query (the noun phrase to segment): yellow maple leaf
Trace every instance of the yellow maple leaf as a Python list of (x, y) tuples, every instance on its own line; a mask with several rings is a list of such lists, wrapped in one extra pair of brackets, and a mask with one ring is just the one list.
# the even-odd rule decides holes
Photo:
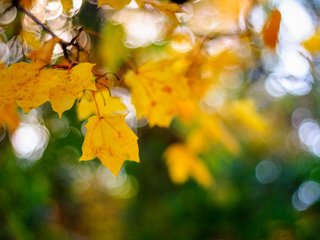
[(9, 132), (12, 133), (13, 133), (16, 128), (18, 127), (19, 123), (19, 116), (17, 112), (16, 106), (15, 104), (11, 104), (4, 107), (0, 108), (0, 123), (4, 123), (7, 127)]
[[(49, 95), (49, 99), (51, 103), (53, 110), (57, 112), (61, 118), (63, 112), (71, 108), (78, 97), (80, 93), (81, 93), (85, 90), (96, 90), (94, 76), (91, 71), (93, 64), (89, 63), (81, 63), (71, 69), (66, 78), (64, 78), (62, 82), (57, 85), (56, 87), (50, 88)], [(62, 70), (56, 70), (59, 71), (64, 71)]]
[(7, 68), (0, 70), (0, 108), (15, 102), (19, 97), (19, 93), (21, 92), (21, 88), (30, 81), (35, 78), (39, 71), (37, 65), (21, 62), (12, 65)]
[(54, 88), (58, 85), (63, 83), (68, 77), (68, 73), (66, 70), (50, 69), (45, 69), (37, 73), (33, 78), (31, 78), (21, 86), (17, 93), (17, 98), (16, 102), (26, 113), (35, 108), (50, 100), (49, 97), (50, 89)]
[(55, 37), (44, 43), (44, 45), (40, 48), (31, 52), (31, 53), (27, 56), (32, 60), (33, 64), (39, 65), (38, 66), (39, 69), (45, 66), (50, 64), (51, 62), (52, 53), (55, 45), (57, 43), (61, 40)]
[(190, 89), (188, 85), (188, 81), (185, 75), (189, 63), (184, 59), (172, 59), (170, 60), (164, 60), (156, 62), (149, 62), (142, 66), (136, 71), (129, 71), (125, 77), (125, 82), (132, 90), (132, 100), (133, 104), (136, 108), (138, 118), (146, 117), (148, 119), (151, 126), (158, 125), (158, 126), (167, 127), (171, 122), (172, 118), (178, 115), (180, 107), (178, 103), (187, 99), (190, 95)]
[(210, 173), (204, 163), (198, 157), (195, 153), (186, 146), (182, 144), (173, 144), (165, 151), (164, 155), (168, 166), (169, 174), (173, 182), (178, 183), (176, 184), (181, 184), (187, 181), (189, 177), (191, 177), (202, 186), (206, 188), (210, 187), (213, 183), (213, 179)]
[(90, 117), (86, 126), (86, 133), (84, 142), (82, 148), (82, 155), (80, 160), (91, 160), (96, 157), (99, 158), (103, 165), (111, 171), (115, 175), (117, 176), (125, 160), (131, 160), (139, 163), (139, 157), (137, 140), (138, 138), (133, 131), (129, 128), (125, 122), (125, 115), (113, 115), (109, 114), (107, 115)]
[[(110, 96), (109, 91), (105, 90), (106, 91), (89, 92), (85, 93), (85, 94), (80, 100), (77, 107), (77, 114), (79, 119), (82, 120), (87, 118), (91, 115), (93, 114), (100, 115), (112, 114), (117, 113), (124, 113), (126, 110), (126, 108), (119, 98)], [(99, 113), (97, 112), (97, 108), (99, 109)]]
[(98, 5), (99, 7), (103, 5), (109, 5), (114, 8), (118, 10), (122, 9), (124, 7), (129, 4), (131, 0), (98, 0)]
[(15, 102), (26, 112), (41, 105), (46, 102), (50, 101), (54, 110), (61, 116), (63, 112), (71, 108), (80, 93), (85, 90), (95, 90), (95, 84), (94, 77), (91, 71), (93, 64), (87, 63), (83, 63), (79, 64), (70, 70), (58, 69), (45, 69), (39, 70), (39, 66), (43, 66), (43, 61), (38, 64), (34, 63), (26, 63), (22, 62), (11, 65), (7, 68), (0, 70), (0, 109)]

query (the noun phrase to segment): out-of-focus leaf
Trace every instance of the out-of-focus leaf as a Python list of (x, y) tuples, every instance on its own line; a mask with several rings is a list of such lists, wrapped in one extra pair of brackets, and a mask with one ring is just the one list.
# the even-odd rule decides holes
[(70, 11), (68, 10), (72, 9), (73, 5), (73, 0), (61, 0), (61, 2), (65, 11)]
[(305, 48), (311, 53), (319, 52), (320, 48), (320, 32), (318, 29), (314, 34), (313, 36), (312, 36), (308, 39), (302, 43)]
[(130, 0), (98, 0), (98, 6), (107, 5), (109, 5), (118, 10), (122, 9), (124, 7), (130, 3)]
[(176, 184), (181, 184), (187, 181), (190, 176), (192, 178), (202, 186), (206, 188), (210, 187), (213, 183), (213, 179), (210, 173), (204, 163), (198, 157), (195, 153), (186, 146), (181, 144), (174, 144), (167, 149), (164, 154), (167, 163), (170, 176), (173, 182), (178, 183)]
[(102, 61), (104, 66), (106, 66), (107, 70), (116, 73), (121, 65), (127, 58), (127, 50), (123, 43), (124, 37), (124, 31), (122, 25), (114, 25), (109, 22), (104, 25), (102, 32), (102, 36), (101, 41), (99, 47), (99, 56)]
[(21, 0), (19, 4), (24, 8), (28, 9), (32, 6), (33, 2), (33, 0)]
[(138, 118), (146, 117), (148, 119), (151, 126), (157, 125), (160, 126), (165, 127), (169, 126), (173, 117), (179, 115), (180, 106), (179, 103), (187, 99), (190, 95), (190, 91), (187, 78), (185, 76), (186, 70), (188, 69), (189, 63), (184, 59), (171, 59), (169, 60), (164, 60), (156, 62), (150, 62), (142, 66), (136, 71), (129, 71), (125, 77), (125, 82), (132, 90), (132, 101), (137, 111)]
[(279, 10), (276, 9), (272, 11), (264, 27), (263, 32), (263, 39), (266, 46), (272, 49), (275, 49), (278, 41), (278, 35), (280, 27), (281, 18), (281, 14)]

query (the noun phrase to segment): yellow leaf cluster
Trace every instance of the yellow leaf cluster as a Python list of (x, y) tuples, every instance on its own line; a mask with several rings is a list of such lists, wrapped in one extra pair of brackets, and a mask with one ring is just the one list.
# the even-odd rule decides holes
[(179, 103), (187, 100), (190, 95), (190, 89), (188, 84), (188, 80), (185, 75), (190, 63), (183, 58), (177, 59), (164, 60), (156, 62), (149, 62), (143, 65), (136, 71), (129, 71), (125, 77), (125, 83), (132, 89), (132, 101), (136, 109), (138, 118), (142, 118), (144, 117), (148, 119), (150, 126), (159, 125), (157, 126), (165, 127), (169, 126), (173, 118), (179, 114)]
[(253, 101), (247, 99), (233, 101), (225, 104), (222, 111), (217, 111), (213, 113), (208, 113), (197, 108), (193, 117), (187, 121), (182, 121), (185, 141), (182, 143), (169, 146), (164, 155), (168, 165), (170, 176), (175, 183), (184, 183), (189, 177), (193, 177), (200, 185), (207, 186), (209, 181), (206, 172), (209, 170), (204, 170), (205, 166), (197, 155), (206, 152), (214, 147), (224, 146), (231, 154), (236, 154), (241, 150), (235, 134), (230, 127), (229, 123), (234, 124), (236, 121), (237, 125), (236, 128), (240, 128), (246, 133), (251, 133), (257, 140), (257, 136), (264, 137), (269, 133), (269, 126), (257, 111)]
[(12, 65), (0, 71), (0, 77), (2, 80), (0, 83), (0, 108), (16, 102), (26, 113), (48, 101), (50, 101), (54, 110), (61, 116), (64, 111), (70, 109), (80, 93), (87, 89), (95, 89), (95, 82), (91, 70), (93, 64), (87, 63), (83, 63), (79, 64), (70, 70), (58, 69), (39, 69), (39, 65), (21, 62)]
[(181, 144), (174, 144), (169, 147), (166, 151), (164, 155), (167, 163), (169, 167), (169, 173), (172, 180), (176, 183), (181, 184), (187, 181), (190, 176), (202, 186), (206, 188), (210, 187), (213, 183), (213, 179), (210, 173), (205, 165), (202, 160), (198, 158), (196, 154), (186, 146)]

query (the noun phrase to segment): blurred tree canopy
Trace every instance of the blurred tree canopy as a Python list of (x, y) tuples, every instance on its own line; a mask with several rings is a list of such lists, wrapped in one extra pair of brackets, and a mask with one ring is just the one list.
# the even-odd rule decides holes
[(320, 164), (319, 57), (320, 44), (319, 17), (320, 3), (316, 1), (290, 0), (220, 0), (178, 1), (143, 0), (4, 0), (0, 2), (0, 225), (0, 239), (242, 239), (319, 239)]

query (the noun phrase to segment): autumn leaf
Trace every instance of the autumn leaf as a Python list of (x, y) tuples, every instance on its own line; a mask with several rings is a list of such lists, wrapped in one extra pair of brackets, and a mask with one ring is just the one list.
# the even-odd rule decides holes
[(23, 84), (17, 92), (16, 103), (22, 108), (25, 113), (29, 112), (30, 110), (38, 107), (44, 103), (50, 100), (49, 95), (50, 89), (54, 88), (58, 85), (63, 83), (68, 77), (68, 73), (66, 70), (50, 69), (45, 69), (36, 73), (35, 71), (35, 76)]
[(18, 115), (16, 104), (10, 104), (1, 108), (0, 109), (0, 123), (6, 124), (4, 125), (7, 126), (9, 133), (13, 133), (16, 128), (18, 127), (19, 123), (19, 113)]
[(33, 3), (33, 0), (20, 0), (20, 3), (19, 3), (22, 7), (26, 9), (30, 9)]
[(31, 52), (28, 56), (31, 60), (32, 60), (33, 64), (38, 65), (38, 67), (39, 69), (45, 66), (50, 64), (51, 62), (52, 53), (54, 48), (55, 44), (59, 42), (59, 39), (55, 37), (44, 43), (44, 45), (40, 48)]
[(196, 119), (199, 128), (198, 129), (205, 139), (206, 139), (204, 143), (207, 144), (210, 142), (221, 143), (228, 150), (232, 153), (235, 154), (239, 152), (240, 148), (235, 138), (231, 133), (222, 120), (218, 115), (214, 115), (202, 114)]
[(276, 9), (272, 11), (264, 27), (263, 32), (263, 39), (266, 46), (272, 49), (275, 49), (278, 39), (278, 34), (280, 27), (281, 18), (281, 14), (279, 10)]
[(195, 153), (186, 146), (182, 144), (173, 144), (165, 151), (164, 156), (166, 160), (168, 166), (169, 174), (173, 182), (178, 183), (176, 184), (181, 184), (187, 181), (191, 177), (202, 186), (206, 188), (210, 187), (214, 183), (211, 175), (204, 163), (198, 157)]
[(36, 34), (23, 30), (20, 33), (21, 38), (26, 42), (27, 46), (31, 47), (33, 49), (40, 49), (42, 44), (41, 45), (40, 37), (35, 35)]
[(190, 91), (187, 78), (184, 76), (189, 65), (185, 59), (172, 59), (170, 60), (164, 60), (156, 62), (149, 62), (142, 66), (136, 71), (129, 71), (125, 77), (125, 82), (132, 90), (132, 100), (133, 104), (136, 108), (138, 118), (146, 117), (148, 119), (151, 126), (157, 125), (163, 127), (167, 127), (171, 122), (172, 118), (179, 114), (179, 103), (187, 99), (190, 95)]
[[(77, 106), (77, 113), (79, 120), (83, 120), (94, 114), (99, 115), (122, 113), (126, 112), (126, 108), (119, 98), (110, 96), (109, 91), (105, 90), (104, 91), (100, 91), (94, 92), (95, 91), (87, 92), (85, 93), (80, 100)], [(99, 109), (99, 113), (97, 112), (97, 108)]]
[(98, 5), (99, 7), (103, 5), (109, 5), (114, 8), (118, 10), (122, 9), (124, 7), (129, 4), (131, 0), (98, 0)]
[(229, 118), (232, 119), (240, 124), (241, 124), (251, 131), (256, 135), (265, 136), (269, 133), (269, 127), (267, 123), (257, 111), (256, 108), (255, 104), (252, 100), (248, 99), (244, 99), (242, 100), (234, 101), (230, 103), (230, 106), (226, 108), (229, 110), (232, 115), (231, 117), (229, 114)]
[(124, 61), (127, 57), (127, 51), (122, 41), (125, 37), (124, 32), (122, 25), (114, 25), (108, 22), (104, 26), (101, 33), (102, 37), (99, 47), (99, 56), (101, 59), (103, 64), (109, 72), (118, 72), (119, 68)]
[(126, 124), (124, 115), (114, 115), (108, 114), (101, 116), (94, 116), (89, 119), (86, 125), (86, 133), (84, 142), (82, 148), (83, 153), (80, 160), (91, 160), (96, 157), (99, 158), (103, 165), (111, 171), (114, 175), (118, 175), (121, 168), (125, 160), (131, 160), (139, 163), (138, 145), (137, 142), (138, 137), (134, 133)]
[(0, 70), (0, 108), (12, 103), (19, 99), (19, 95), (24, 85), (31, 81), (35, 78), (39, 71), (37, 65), (29, 64), (24, 62), (20, 62), (12, 65), (8, 67)]
[(64, 10), (68, 12), (71, 8), (72, 10), (73, 4), (73, 0), (61, 0), (61, 2), (63, 6)]
[(12, 65), (7, 68), (0, 70), (0, 92), (0, 108), (15, 102), (26, 112), (28, 112), (32, 109), (38, 107), (47, 101), (50, 101), (54, 110), (61, 116), (63, 112), (71, 108), (80, 93), (86, 90), (95, 90), (95, 84), (94, 77), (91, 71), (93, 64), (87, 63), (83, 63), (79, 64), (70, 70), (60, 69), (47, 69), (39, 70), (39, 66), (42, 66), (43, 62), (37, 64), (20, 62)]
[(61, 118), (63, 112), (71, 108), (78, 97), (84, 90), (96, 90), (94, 77), (91, 71), (93, 64), (89, 63), (81, 63), (71, 69), (66, 78), (54, 88), (50, 88), (49, 95), (49, 99), (51, 103), (53, 110), (57, 112)]
[(318, 30), (317, 30), (314, 35), (313, 35), (308, 39), (301, 44), (311, 53), (319, 52), (320, 48), (320, 44), (319, 46), (320, 40), (320, 31)]

